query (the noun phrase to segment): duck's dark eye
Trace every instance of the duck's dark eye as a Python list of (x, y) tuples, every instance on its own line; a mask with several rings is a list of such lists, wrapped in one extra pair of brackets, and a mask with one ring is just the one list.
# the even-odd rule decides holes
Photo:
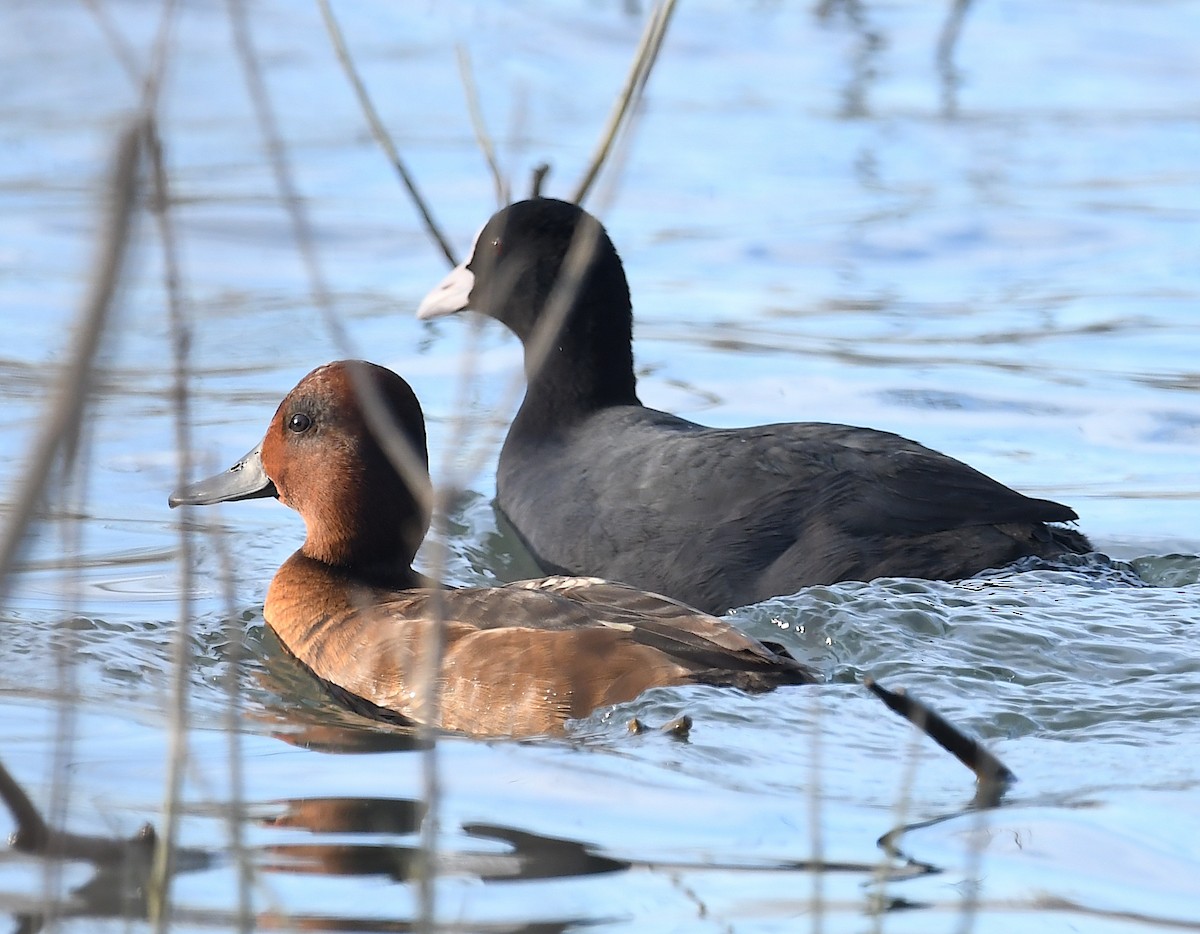
[(308, 430), (312, 424), (312, 419), (307, 415), (303, 413), (294, 413), (287, 422), (287, 426), (290, 431), (297, 433), (302, 433)]

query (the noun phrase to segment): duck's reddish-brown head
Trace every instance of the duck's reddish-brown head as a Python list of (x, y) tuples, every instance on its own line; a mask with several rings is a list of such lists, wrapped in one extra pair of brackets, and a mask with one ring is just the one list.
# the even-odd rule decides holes
[(335, 566), (353, 567), (401, 562), (409, 565), (427, 529), (431, 501), (424, 422), (419, 404), (408, 383), (388, 369), (362, 361), (346, 360), (313, 369), (282, 401), (261, 443), (225, 473), (182, 489), (171, 496), (170, 505), (204, 504), (273, 495), (300, 513), (308, 527), (303, 552), (310, 557)]

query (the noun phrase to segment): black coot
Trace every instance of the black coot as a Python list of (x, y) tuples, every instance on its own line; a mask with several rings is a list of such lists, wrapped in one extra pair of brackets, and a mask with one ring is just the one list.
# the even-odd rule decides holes
[(617, 251), (599, 222), (577, 206), (550, 198), (513, 203), (492, 217), (476, 238), (471, 257), (428, 295), (417, 312), (423, 319), (468, 308), (492, 316), (510, 328), (524, 343), (528, 389), (501, 452), (497, 477), (499, 506), (546, 571), (604, 577), (663, 594), (713, 613), (817, 584), (891, 576), (954, 580), (1029, 555), (1050, 556), (1091, 550), (1083, 534), (1054, 524), (1078, 519), (1069, 506), (1023, 495), (954, 459), (892, 433), (844, 425), (806, 422), (733, 429), (712, 429), (642, 406), (637, 396), (631, 345), (632, 313), (627, 281)]

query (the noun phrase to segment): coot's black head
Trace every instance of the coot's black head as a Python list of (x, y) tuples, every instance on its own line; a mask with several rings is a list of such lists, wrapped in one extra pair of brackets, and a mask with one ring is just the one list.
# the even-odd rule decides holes
[(429, 318), (469, 308), (501, 321), (526, 342), (546, 313), (565, 316), (564, 328), (583, 337), (601, 332), (629, 336), (631, 314), (628, 286), (618, 252), (599, 221), (575, 204), (554, 199), (541, 198), (513, 203), (492, 216), (477, 236), (470, 257), (426, 297), (418, 311), (418, 317)]
[(501, 321), (521, 339), (525, 348), (525, 368), (529, 386), (517, 423), (539, 430), (612, 405), (638, 405), (632, 353), (632, 315), (628, 286), (619, 256), (599, 221), (573, 203), (541, 198), (511, 204), (492, 217), (478, 234), (469, 259), (454, 270), (420, 304), (417, 315), (425, 319), (470, 308)]

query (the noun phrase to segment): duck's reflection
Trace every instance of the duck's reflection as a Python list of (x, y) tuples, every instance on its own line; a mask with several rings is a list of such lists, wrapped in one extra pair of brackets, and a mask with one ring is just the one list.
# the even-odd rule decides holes
[(299, 918), (288, 915), (261, 915), (256, 918), (256, 929), (267, 930), (341, 932), (354, 932), (358, 934), (375, 934), (379, 932), (437, 932), (447, 934), (560, 934), (560, 932), (574, 931), (597, 922), (581, 919), (559, 922), (439, 924), (371, 919), (308, 917)]
[[(416, 837), (425, 810), (420, 802), (404, 799), (360, 798), (314, 798), (282, 801), (282, 813), (262, 820), (263, 825), (341, 836), (349, 834), (377, 837), (413, 837), (412, 842), (362, 842), (280, 843), (264, 846), (259, 864), (263, 871), (339, 876), (383, 875), (400, 881), (410, 878), (422, 859)], [(543, 879), (582, 876), (626, 870), (632, 863), (593, 853), (586, 844), (494, 824), (471, 823), (462, 825), (461, 832), (470, 838), (504, 845), (478, 848), (458, 847), (439, 853), (438, 873), (473, 877), (482, 881)]]
[[(259, 814), (246, 855), (256, 875), (287, 874), (331, 878), (382, 877), (406, 884), (423, 866), (418, 832), (426, 810), (420, 802), (403, 798), (310, 797), (255, 803), (249, 809)], [(588, 843), (491, 823), (466, 823), (447, 835), (436, 862), (437, 874), (498, 884), (583, 877), (640, 868), (676, 871), (824, 872), (864, 876), (880, 886), (940, 870), (902, 855), (896, 847), (900, 829), (879, 842), (899, 864), (881, 871), (875, 862), (784, 861), (776, 863), (740, 863), (631, 861), (600, 854)], [(90, 880), (52, 904), (0, 896), (0, 911), (9, 911), (21, 932), (35, 932), (68, 918), (152, 919), (161, 904), (152, 897), (153, 833), (124, 841), (54, 833), (44, 848), (18, 836), (16, 849), (42, 858), (94, 864), (96, 871)], [(302, 907), (248, 914), (176, 904), (170, 911), (174, 921), (202, 928), (357, 931), (466, 930), (486, 932), (553, 932), (603, 922), (595, 916), (515, 921), (472, 921), (468, 926), (434, 924), (431, 929), (417, 918), (314, 913)], [(229, 858), (219, 852), (177, 851), (174, 876), (216, 869)], [(389, 903), (372, 899), (375, 908)]]

